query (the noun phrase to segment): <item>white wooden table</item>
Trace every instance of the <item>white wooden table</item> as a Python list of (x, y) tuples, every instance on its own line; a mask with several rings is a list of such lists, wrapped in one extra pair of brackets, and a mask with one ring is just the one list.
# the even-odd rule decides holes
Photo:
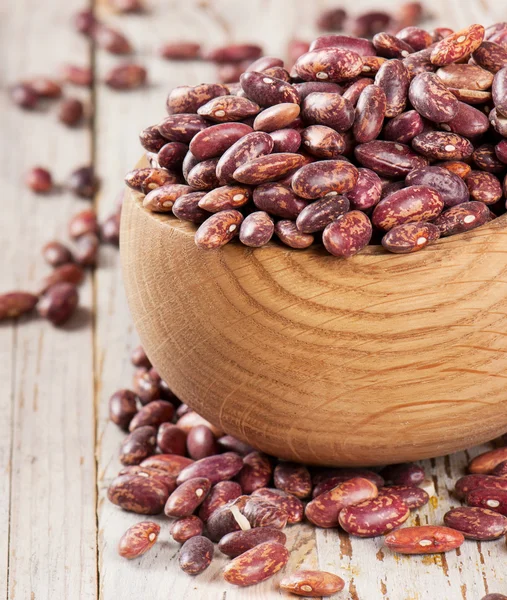
[[(102, 248), (99, 267), (80, 290), (82, 310), (61, 330), (34, 318), (0, 326), (0, 469), (0, 593), (11, 600), (191, 600), (269, 600), (280, 597), (275, 578), (253, 588), (239, 590), (222, 581), (220, 571), (225, 562), (218, 551), (211, 567), (197, 579), (186, 576), (176, 567), (178, 545), (170, 539), (168, 520), (160, 519), (162, 530), (157, 547), (137, 561), (125, 561), (116, 555), (116, 545), (123, 531), (141, 517), (120, 511), (106, 500), (106, 487), (119, 468), (117, 453), (122, 434), (107, 419), (107, 399), (117, 388), (130, 386), (132, 371), (128, 353), (137, 342), (126, 305), (116, 249)], [(235, 41), (262, 42), (267, 54), (284, 55), (289, 38), (313, 39), (316, 11), (332, 2), (299, 0), (152, 0), (149, 15), (117, 16), (100, 2), (96, 12), (131, 36), (137, 51), (136, 58), (149, 68), (150, 86), (142, 92), (115, 93), (100, 83), (109, 67), (120, 60), (90, 47), (69, 25), (73, 14), (83, 7), (82, 0), (21, 0), (3, 4), (0, 10), (0, 54), (2, 58), (0, 106), (1, 131), (0, 290), (33, 288), (46, 269), (38, 249), (51, 238), (64, 238), (68, 217), (87, 205), (65, 192), (45, 198), (35, 196), (22, 186), (23, 173), (34, 164), (49, 165), (57, 181), (64, 181), (73, 168), (92, 162), (104, 181), (95, 203), (102, 218), (111, 212), (124, 174), (140, 156), (137, 131), (163, 117), (166, 93), (176, 85), (213, 81), (214, 67), (205, 63), (171, 63), (157, 58), (156, 49), (162, 41), (173, 39), (198, 40), (209, 46)], [(346, 590), (335, 597), (359, 600), (478, 600), (489, 591), (507, 593), (507, 548), (504, 540), (480, 544), (468, 542), (458, 551), (429, 557), (399, 557), (381, 549), (382, 540), (353, 539), (339, 533), (298, 525), (288, 529), (289, 546), (294, 548), (287, 571), (303, 565), (335, 571), (347, 581)], [(67, 88), (70, 94), (83, 96), (94, 108), (95, 118), (89, 128), (69, 130), (56, 123), (54, 111), (21, 112), (11, 105), (6, 93), (7, 85), (31, 74), (54, 74), (63, 61), (93, 66), (97, 82), (91, 92)], [(459, 27), (476, 21), (486, 24), (507, 18), (503, 0), (432, 0), (428, 3), (435, 23)], [(439, 523), (449, 506), (457, 504), (448, 494), (470, 456), (480, 449), (424, 463), (437, 488), (437, 495), (413, 522)], [(356, 11), (379, 5), (373, 0), (357, 0), (350, 9)], [(395, 7), (397, 1), (383, 0), (382, 7)]]

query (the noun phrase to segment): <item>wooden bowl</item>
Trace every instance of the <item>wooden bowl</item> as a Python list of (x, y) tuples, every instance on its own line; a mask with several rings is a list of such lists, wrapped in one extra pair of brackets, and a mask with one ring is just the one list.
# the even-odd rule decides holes
[(256, 251), (234, 242), (217, 251), (200, 251), (193, 242), (195, 228), (170, 216), (152, 214), (143, 208), (139, 195), (128, 190), (123, 207), (121, 249), (124, 278), (131, 311), (142, 342), (156, 368), (181, 399), (218, 427), (270, 454), (287, 459), (321, 465), (375, 465), (433, 457), (489, 440), (507, 431), (507, 215), (474, 231), (442, 240), (419, 253), (395, 256), (374, 245), (349, 260), (334, 258), (318, 247), (300, 251), (288, 249), (274, 242)]

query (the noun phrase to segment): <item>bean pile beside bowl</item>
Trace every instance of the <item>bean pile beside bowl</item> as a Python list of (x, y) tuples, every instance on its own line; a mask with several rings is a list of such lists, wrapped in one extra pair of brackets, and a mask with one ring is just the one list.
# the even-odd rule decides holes
[(324, 35), (316, 39), (288, 73), (281, 59), (264, 55), (251, 64), (236, 83), (176, 87), (168, 94), (166, 118), (141, 132), (140, 138), (152, 166), (127, 173), (126, 184), (143, 195), (144, 208), (196, 224), (195, 242), (200, 249), (216, 249), (236, 238), (244, 245), (255, 248), (266, 245), (274, 235), (285, 245), (299, 250), (320, 243), (334, 256), (350, 257), (369, 245), (381, 243), (389, 251), (402, 254), (420, 250), (440, 238), (470, 231), (504, 213), (507, 188), (507, 22), (486, 28), (476, 24), (457, 32), (442, 27), (432, 33), (411, 25), (394, 34), (381, 31), (370, 40), (346, 35)]
[[(325, 571), (300, 569), (290, 573), (288, 565), (293, 544), (284, 532), (304, 521), (318, 528), (339, 529), (349, 535), (365, 538), (382, 537), (386, 551), (404, 555), (441, 553), (456, 550), (468, 540), (486, 542), (497, 540), (505, 545), (507, 530), (507, 435), (497, 440), (496, 447), (473, 458), (468, 465), (468, 473), (456, 481), (453, 495), (456, 501), (440, 523), (403, 527), (414, 513), (436, 499), (435, 484), (421, 465), (414, 463), (390, 465), (380, 469), (314, 467), (276, 459), (223, 432), (179, 400), (152, 366), (142, 347), (137, 347), (131, 357), (135, 370), (132, 389), (120, 389), (111, 396), (109, 404), (110, 420), (128, 434), (121, 443), (119, 458), (123, 466), (108, 488), (108, 499), (123, 510), (142, 515), (164, 515), (170, 519), (170, 536), (179, 545), (179, 566), (187, 575), (197, 576), (209, 567), (217, 550), (230, 559), (221, 573), (227, 583), (243, 587), (261, 583), (285, 568), (279, 587), (294, 594), (319, 597), (331, 595), (344, 588), (345, 582), (339, 575)], [(134, 524), (122, 536), (117, 549), (121, 557), (137, 559), (152, 548), (165, 528), (165, 521), (144, 520)], [(497, 595), (482, 600), (507, 600), (505, 596)], [(159, 543), (159, 552), (164, 553), (164, 545)], [(371, 552), (377, 552), (379, 547), (372, 545)]]

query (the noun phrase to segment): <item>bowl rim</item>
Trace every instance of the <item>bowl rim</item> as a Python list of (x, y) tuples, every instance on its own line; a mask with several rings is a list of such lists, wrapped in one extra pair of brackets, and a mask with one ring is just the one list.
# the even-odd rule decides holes
[[(143, 194), (125, 185), (125, 189), (135, 200), (136, 207), (142, 210), (162, 226), (174, 228), (187, 237), (195, 237), (196, 225), (187, 221), (180, 220), (171, 213), (155, 213), (145, 208), (142, 203)], [(478, 232), (491, 233), (495, 230), (503, 227), (507, 228), (507, 212), (484, 224), (470, 231), (438, 239), (435, 243), (430, 245), (434, 251), (443, 245), (453, 245), (460, 240), (466, 240), (475, 237)], [(382, 256), (397, 256), (385, 250), (381, 244), (372, 244), (362, 249), (359, 255)], [(260, 248), (253, 248), (242, 245), (242, 248), (252, 252), (268, 248), (301, 253), (302, 249), (296, 249), (271, 241)], [(309, 255), (322, 256), (323, 243), (318, 243), (304, 249), (304, 254)], [(142, 168), (150, 164), (145, 154), (136, 164), (135, 168)], [(232, 244), (238, 247), (239, 244)]]

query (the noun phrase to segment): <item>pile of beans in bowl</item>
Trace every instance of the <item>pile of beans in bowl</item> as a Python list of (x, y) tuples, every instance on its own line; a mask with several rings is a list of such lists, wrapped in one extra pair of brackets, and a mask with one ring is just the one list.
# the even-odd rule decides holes
[(273, 236), (290, 248), (302, 249), (322, 243), (330, 254), (341, 257), (354, 256), (369, 244), (381, 244), (394, 254), (418, 251), (442, 237), (459, 234), (481, 226), (505, 212), (507, 156), (507, 22), (485, 28), (477, 23), (457, 32), (442, 27), (431, 33), (416, 26), (405, 27), (395, 35), (381, 31), (370, 40), (346, 35), (324, 35), (316, 39), (288, 72), (279, 58), (263, 56), (251, 64), (236, 83), (176, 87), (167, 98), (168, 117), (141, 132), (140, 139), (152, 166), (127, 173), (126, 184), (144, 195), (143, 207), (157, 213), (172, 213), (176, 218), (196, 224), (195, 242), (200, 249), (216, 249), (236, 238), (245, 246), (264, 247)]

